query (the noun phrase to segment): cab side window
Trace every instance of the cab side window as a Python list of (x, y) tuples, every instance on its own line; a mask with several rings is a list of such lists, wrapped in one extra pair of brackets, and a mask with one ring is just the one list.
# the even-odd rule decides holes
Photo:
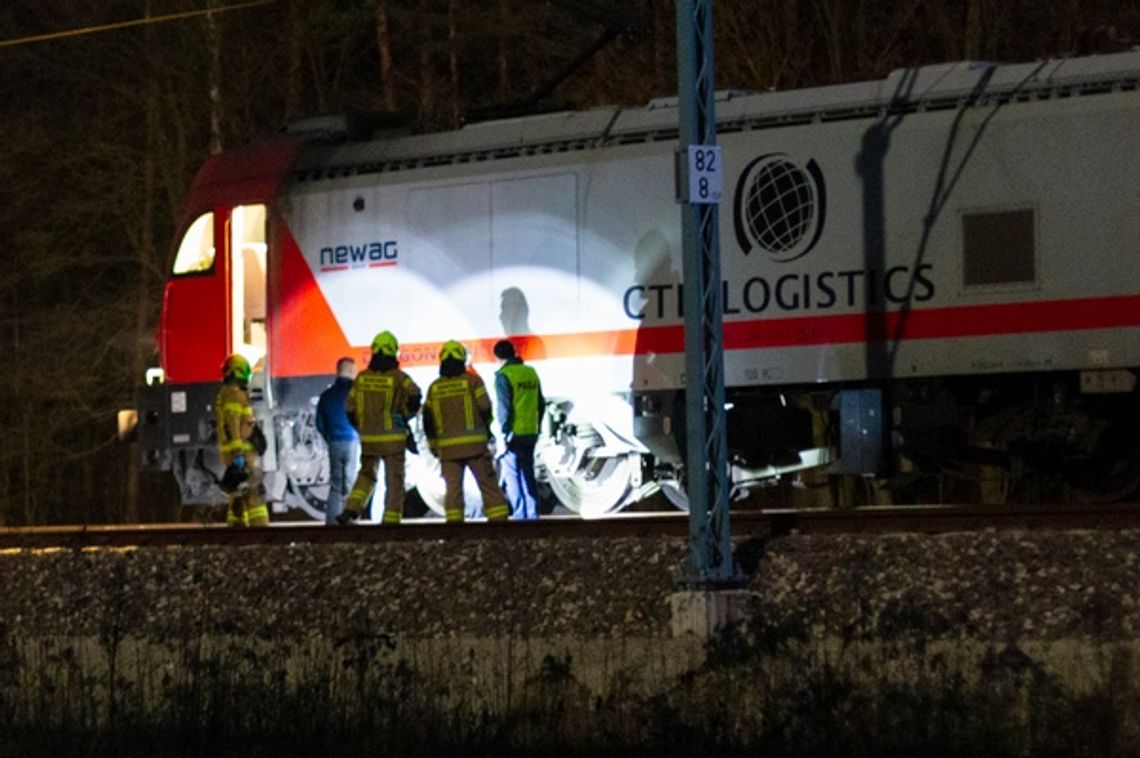
[(176, 276), (207, 272), (213, 269), (216, 253), (214, 238), (214, 213), (207, 213), (196, 218), (186, 231), (181, 241), (174, 261), (172, 273)]

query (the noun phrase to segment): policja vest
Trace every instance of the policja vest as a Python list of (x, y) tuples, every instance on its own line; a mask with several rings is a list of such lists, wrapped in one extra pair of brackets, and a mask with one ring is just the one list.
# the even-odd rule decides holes
[[(509, 417), (503, 420), (503, 431), (516, 436), (535, 436), (539, 433), (541, 418), (540, 397), (541, 399), (540, 385), (537, 373), (532, 367), (521, 362), (509, 362), (499, 369), (498, 373), (504, 376), (509, 384), (510, 398)], [(504, 407), (500, 405), (499, 409), (501, 413)]]

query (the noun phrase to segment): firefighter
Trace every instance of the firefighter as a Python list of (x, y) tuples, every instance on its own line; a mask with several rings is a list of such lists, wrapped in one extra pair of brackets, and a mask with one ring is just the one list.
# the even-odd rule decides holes
[(510, 341), (501, 339), (493, 348), (494, 355), (502, 362), (495, 376), (496, 412), (501, 425), (498, 457), (501, 463), (501, 477), (511, 510), (511, 517), (515, 519), (538, 519), (537, 485), (534, 468), (534, 453), (545, 407), (541, 384), (537, 372), (523, 362)]
[(215, 401), (217, 438), (223, 463), (229, 471), (238, 472), (240, 483), (228, 495), (227, 523), (231, 526), (268, 526), (270, 514), (262, 496), (262, 474), (259, 464), (259, 453), (254, 443), (256, 423), (248, 394), (248, 385), (253, 372), (248, 360), (239, 354), (232, 354), (225, 359), (222, 368), (223, 382)]
[(359, 433), (361, 445), (361, 466), (344, 511), (337, 519), (341, 525), (359, 518), (366, 502), (376, 486), (378, 462), (383, 461), (385, 474), (385, 488), (383, 524), (399, 524), (403, 512), (405, 489), (405, 448), (408, 437), (408, 421), (419, 411), (422, 394), (415, 382), (399, 368), (397, 339), (390, 331), (382, 331), (376, 335), (372, 343), (372, 356), (367, 369), (358, 374), (346, 398), (346, 409), (349, 420)]
[(467, 350), (457, 341), (444, 342), (440, 350), (440, 377), (429, 386), (423, 420), (424, 428), (432, 453), (440, 459), (445, 486), (445, 519), (449, 522), (462, 522), (464, 518), (463, 478), (465, 469), (471, 470), (479, 486), (485, 515), (490, 520), (505, 520), (508, 516), (507, 499), (497, 482), (488, 444), (490, 439), (491, 405), (482, 379), (473, 371), (466, 371)]

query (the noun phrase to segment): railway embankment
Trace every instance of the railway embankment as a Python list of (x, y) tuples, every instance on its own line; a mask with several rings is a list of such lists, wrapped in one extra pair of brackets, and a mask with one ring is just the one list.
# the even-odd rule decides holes
[(120, 754), (164, 754), (174, 745), (234, 755), (343, 748), (406, 754), (620, 754), (634, 747), (671, 756), (714, 745), (724, 750), (763, 750), (765, 755), (1022, 754), (1126, 755), (1140, 748), (1140, 531), (990, 530), (970, 533), (859, 535), (794, 534), (737, 541), (736, 556), (744, 581), (732, 596), (736, 622), (707, 640), (675, 633), (671, 607), (687, 545), (676, 537), (168, 547), (115, 550), (9, 550), (0, 557), (0, 726), (22, 753), (112, 747)]

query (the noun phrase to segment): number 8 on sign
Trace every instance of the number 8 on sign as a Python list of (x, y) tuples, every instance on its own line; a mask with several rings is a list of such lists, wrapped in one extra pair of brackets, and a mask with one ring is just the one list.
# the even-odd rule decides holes
[(700, 145), (689, 145), (688, 150), (688, 191), (687, 202), (697, 204), (712, 204), (720, 202), (723, 194), (723, 164), (720, 146)]

